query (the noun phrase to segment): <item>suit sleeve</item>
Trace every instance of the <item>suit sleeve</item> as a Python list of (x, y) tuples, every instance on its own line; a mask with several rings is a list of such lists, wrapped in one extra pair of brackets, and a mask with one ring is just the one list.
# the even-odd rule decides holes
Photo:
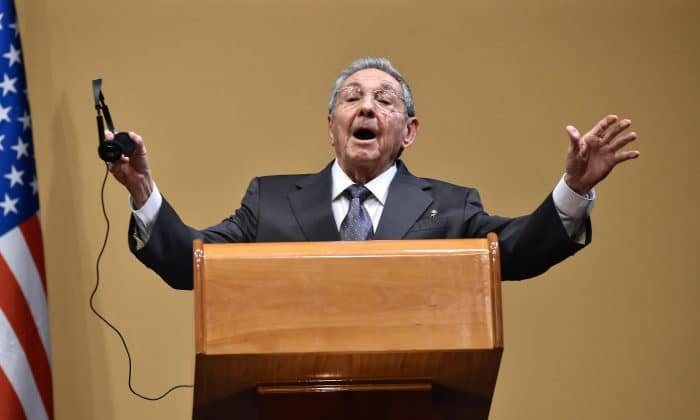
[(251, 242), (256, 240), (259, 204), (259, 182), (256, 177), (251, 182), (241, 203), (241, 207), (230, 216), (218, 224), (202, 230), (195, 229), (185, 224), (166, 199), (164, 198), (148, 242), (138, 250), (136, 241), (133, 237), (133, 233), (136, 228), (133, 215), (130, 222), (128, 239), (131, 252), (144, 264), (153, 270), (173, 288), (184, 290), (191, 290), (193, 285), (192, 242), (197, 238), (203, 239), (205, 243)]
[(485, 237), (487, 233), (494, 232), (498, 234), (501, 254), (502, 276), (504, 280), (519, 280), (540, 275), (551, 267), (577, 252), (589, 243), (591, 239), (591, 225), (589, 217), (585, 219), (586, 237), (585, 243), (581, 244), (571, 239), (567, 233), (558, 214), (551, 194), (529, 215), (516, 218), (508, 218), (488, 215), (483, 209), (479, 195), (476, 190), (471, 190), (467, 195), (466, 202), (467, 237)]

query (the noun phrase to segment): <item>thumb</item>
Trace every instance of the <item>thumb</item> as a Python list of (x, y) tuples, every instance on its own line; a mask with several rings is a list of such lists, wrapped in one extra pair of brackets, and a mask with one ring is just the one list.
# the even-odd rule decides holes
[(579, 149), (581, 136), (579, 131), (575, 127), (571, 125), (567, 125), (566, 130), (570, 140), (571, 147), (576, 151)]

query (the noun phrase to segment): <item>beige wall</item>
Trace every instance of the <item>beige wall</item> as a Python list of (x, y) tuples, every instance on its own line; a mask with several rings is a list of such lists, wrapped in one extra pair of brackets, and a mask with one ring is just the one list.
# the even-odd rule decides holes
[[(698, 257), (698, 142), (700, 9), (696, 0), (617, 2), (597, 0), (455, 1), (185, 0), (17, 0), (30, 90), (48, 271), (56, 419), (187, 419), (191, 410), (191, 390), (179, 391), (159, 403), (139, 400), (128, 393), (126, 358), (117, 337), (89, 312), (87, 301), (95, 281), (94, 264), (105, 230), (98, 199), (103, 167), (95, 156), (96, 132), (90, 94), (90, 80), (101, 75), (118, 128), (138, 130), (146, 139), (157, 184), (189, 223), (200, 227), (217, 222), (236, 207), (251, 176), (317, 170), (333, 156), (325, 133), (327, 92), (336, 72), (360, 55), (388, 55), (412, 83), (423, 128), (414, 147), (404, 157), (413, 173), (479, 187), (488, 210), (514, 216), (533, 209), (561, 176), (567, 141), (563, 127), (569, 122), (586, 129), (607, 112), (630, 116), (640, 136), (641, 159), (617, 170), (598, 188), (593, 245), (534, 281), (504, 284), (505, 352), (492, 411), (492, 419), (700, 419), (700, 367)], [(148, 395), (158, 394), (174, 384), (192, 382), (192, 293), (171, 290), (128, 253), (125, 234), (128, 218), (125, 193), (111, 179), (105, 192), (113, 233), (106, 251), (97, 307), (125, 333), (134, 357), (134, 387)]]

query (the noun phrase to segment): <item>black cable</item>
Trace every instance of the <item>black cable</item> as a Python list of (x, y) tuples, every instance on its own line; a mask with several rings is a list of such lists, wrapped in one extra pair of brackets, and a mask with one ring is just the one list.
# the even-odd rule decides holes
[(193, 388), (193, 385), (178, 385), (174, 386), (158, 397), (150, 397), (142, 395), (133, 388), (132, 383), (132, 359), (124, 337), (120, 331), (97, 311), (94, 305), (94, 297), (98, 289), (100, 280), (100, 262), (108, 241), (110, 229), (110, 222), (106, 210), (104, 196), (105, 187), (109, 172), (109, 168), (106, 164), (106, 169), (101, 188), (101, 203), (103, 215), (106, 223), (106, 229), (103, 243), (96, 261), (96, 283), (89, 299), (89, 305), (94, 314), (112, 329), (119, 337), (122, 343), (128, 359), (128, 386), (131, 393), (145, 400), (154, 401), (162, 399), (171, 392), (179, 388)]

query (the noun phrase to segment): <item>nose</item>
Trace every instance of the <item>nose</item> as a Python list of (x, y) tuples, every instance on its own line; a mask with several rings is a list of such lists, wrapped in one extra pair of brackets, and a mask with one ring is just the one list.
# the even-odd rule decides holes
[(374, 98), (370, 95), (365, 95), (361, 100), (360, 104), (359, 109), (360, 114), (366, 116), (373, 116), (375, 111), (374, 106), (375, 105)]

